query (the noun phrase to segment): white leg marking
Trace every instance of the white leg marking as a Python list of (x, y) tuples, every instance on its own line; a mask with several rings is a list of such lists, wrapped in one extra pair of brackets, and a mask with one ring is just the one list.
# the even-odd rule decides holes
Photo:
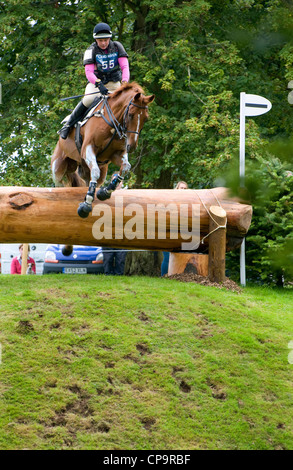
[(91, 172), (91, 180), (95, 182), (99, 179), (100, 175), (100, 170), (96, 161), (96, 157), (91, 145), (88, 145), (86, 148), (86, 156), (85, 160)]
[(63, 186), (61, 182), (62, 181), (60, 181), (56, 179), (55, 168), (56, 164), (56, 160), (55, 160), (52, 165), (52, 177), (55, 187), (61, 187)]
[(125, 153), (122, 158), (122, 166), (123, 172), (127, 172), (130, 171), (131, 167), (131, 165), (128, 160), (128, 153)]

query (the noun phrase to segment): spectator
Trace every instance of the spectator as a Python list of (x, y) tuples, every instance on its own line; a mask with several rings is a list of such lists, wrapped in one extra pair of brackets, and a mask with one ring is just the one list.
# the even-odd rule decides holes
[[(118, 249), (109, 247), (102, 247), (103, 254), (103, 258), (104, 274), (109, 275), (123, 275), (124, 273), (125, 262), (127, 251), (122, 249)], [(123, 188), (123, 181), (121, 181), (117, 187), (115, 191), (127, 188)], [(117, 178), (117, 173), (114, 173), (111, 178), (111, 182), (116, 176)]]
[[(169, 252), (163, 252), (163, 260), (161, 266), (161, 276), (163, 276), (167, 274), (168, 272), (169, 256)], [(188, 189), (188, 184), (184, 181), (179, 181), (175, 187), (176, 190)]]
[(122, 249), (118, 249), (109, 247), (103, 247), (103, 258), (104, 274), (109, 275), (123, 275), (124, 273), (125, 262), (127, 251)]
[(188, 184), (184, 181), (179, 181), (176, 186), (175, 189), (188, 189)]
[[(23, 248), (23, 244), (19, 244), (19, 250), (20, 254), (16, 257), (12, 259), (11, 266), (11, 274), (21, 274), (22, 260)], [(30, 271), (28, 272), (32, 271), (31, 274), (36, 274), (36, 268), (34, 259), (28, 256), (27, 261), (28, 265), (27, 269)], [(28, 244), (28, 254), (30, 250), (30, 247)]]

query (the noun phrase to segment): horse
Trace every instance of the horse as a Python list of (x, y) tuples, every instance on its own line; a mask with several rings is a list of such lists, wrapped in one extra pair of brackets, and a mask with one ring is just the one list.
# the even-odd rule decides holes
[[(52, 174), (55, 186), (68, 186), (73, 187), (88, 186), (88, 191), (83, 202), (79, 205), (78, 214), (81, 218), (86, 218), (92, 210), (92, 205), (95, 195), (96, 188), (99, 188), (96, 195), (98, 199), (103, 200), (110, 198), (112, 193), (130, 170), (131, 166), (128, 160), (128, 154), (136, 150), (140, 133), (148, 117), (148, 105), (152, 103), (155, 95), (145, 96), (142, 87), (135, 82), (124, 84), (112, 93), (101, 98), (98, 104), (91, 109), (84, 118), (86, 122), (81, 124), (80, 133), (82, 140), (80, 151), (75, 140), (75, 129), (73, 128), (65, 140), (60, 137), (54, 151), (51, 161)], [(110, 162), (120, 167), (118, 176), (106, 187), (100, 188), (106, 178)]]

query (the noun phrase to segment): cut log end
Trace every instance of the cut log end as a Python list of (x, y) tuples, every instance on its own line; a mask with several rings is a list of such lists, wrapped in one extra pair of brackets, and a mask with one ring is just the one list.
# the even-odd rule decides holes
[(22, 210), (30, 206), (34, 202), (32, 197), (31, 196), (24, 193), (18, 193), (14, 194), (9, 195), (9, 203), (12, 208), (18, 210)]
[(211, 214), (217, 217), (224, 218), (226, 217), (226, 212), (222, 207), (218, 206), (211, 206), (210, 209), (209, 208)]
[(168, 271), (168, 276), (176, 274), (195, 274), (206, 277), (208, 276), (208, 255), (198, 254), (174, 253), (170, 253)]

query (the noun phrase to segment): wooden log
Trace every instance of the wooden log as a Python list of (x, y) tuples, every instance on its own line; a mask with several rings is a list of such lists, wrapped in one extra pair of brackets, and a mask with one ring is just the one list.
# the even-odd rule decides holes
[[(209, 190), (186, 190), (182, 191), (170, 190), (121, 190), (113, 193), (109, 201), (101, 202), (95, 199), (92, 212), (87, 219), (81, 219), (77, 213), (78, 204), (83, 201), (88, 188), (43, 188), (21, 187), (0, 187), (0, 242), (5, 243), (25, 242), (30, 243), (52, 243), (133, 248), (157, 251), (184, 252), (190, 250), (183, 245), (190, 242), (200, 219), (200, 228), (199, 238), (202, 239), (209, 232), (209, 218), (207, 210), (211, 205), (220, 204), (227, 213), (227, 250), (238, 245), (248, 231), (251, 222), (252, 212), (251, 206), (229, 199), (227, 188), (216, 188)], [(208, 251), (208, 239), (193, 250), (200, 253)], [(195, 217), (197, 211), (200, 218)]]
[(194, 254), (182, 253), (170, 253), (168, 271), (168, 276), (176, 274), (186, 273), (197, 274), (206, 277), (208, 276), (208, 255), (200, 254), (192, 253)]
[(225, 265), (226, 243), (226, 228), (227, 216), (226, 212), (222, 207), (218, 206), (211, 206), (209, 210), (210, 214), (209, 235), (209, 249), (208, 276), (211, 281), (219, 283), (224, 282), (226, 278), (225, 275)]

